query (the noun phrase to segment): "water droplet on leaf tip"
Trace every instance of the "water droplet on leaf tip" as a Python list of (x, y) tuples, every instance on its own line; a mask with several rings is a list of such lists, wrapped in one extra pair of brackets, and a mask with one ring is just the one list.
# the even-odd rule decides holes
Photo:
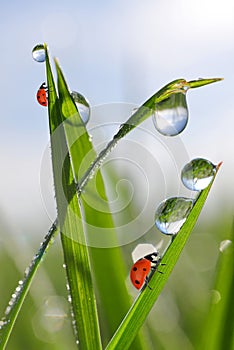
[(206, 188), (210, 183), (213, 179), (216, 172), (216, 166), (214, 165), (209, 161), (205, 159), (201, 158), (196, 158), (191, 161), (185, 165), (181, 172), (181, 179), (184, 185), (189, 189), (195, 191), (200, 191)]
[(155, 109), (153, 116), (153, 121), (154, 125), (158, 132), (159, 132), (165, 136), (175, 136), (181, 133), (185, 128), (188, 122), (188, 109), (187, 105), (185, 92), (180, 92), (171, 95), (166, 99), (156, 104)]
[(88, 101), (84, 96), (79, 93), (75, 91), (72, 91), (71, 94), (72, 98), (73, 96), (74, 102), (75, 102), (80, 115), (82, 120), (85, 125), (87, 124), (90, 118), (90, 106)]
[(41, 63), (45, 62), (46, 57), (45, 52), (45, 48), (43, 44), (39, 44), (35, 46), (32, 51), (32, 56), (35, 61)]
[(194, 204), (194, 200), (188, 198), (180, 197), (174, 197), (167, 199), (160, 203), (156, 211), (155, 216), (155, 224), (158, 229), (164, 234), (173, 235), (177, 233), (180, 229), (186, 220)]

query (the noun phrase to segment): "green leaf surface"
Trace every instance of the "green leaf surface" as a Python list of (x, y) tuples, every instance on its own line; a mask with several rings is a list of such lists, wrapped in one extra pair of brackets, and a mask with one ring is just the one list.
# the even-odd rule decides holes
[(213, 183), (213, 182), (204, 190), (200, 193), (186, 221), (180, 230), (171, 242), (162, 258), (161, 262), (160, 271), (164, 273), (158, 273), (156, 270), (151, 277), (149, 284), (150, 288), (146, 286), (140, 293), (120, 326), (112, 339), (106, 348), (106, 350), (117, 350), (128, 349), (134, 338), (143, 324), (146, 318), (161, 292), (175, 265), (187, 241), (198, 218)]
[[(87, 238), (87, 242), (90, 246), (89, 251), (92, 264), (92, 271), (95, 277), (99, 298), (101, 301), (102, 308), (101, 312), (103, 317), (108, 325), (105, 336), (107, 339), (111, 337), (117, 328), (130, 306), (130, 301), (126, 287), (123, 281), (126, 276), (125, 268), (121, 251), (118, 247), (118, 242), (115, 229), (106, 194), (103, 180), (101, 172), (99, 170), (95, 177), (90, 179), (84, 192), (80, 193), (80, 199)], [(87, 130), (80, 117), (79, 113), (71, 95), (58, 61), (55, 60), (58, 82), (59, 98), (61, 102), (61, 107), (64, 129), (75, 178), (79, 181), (89, 166), (96, 157), (96, 153), (93, 147)], [(138, 342), (134, 345), (134, 349), (141, 349), (141, 340), (138, 338)], [(116, 276), (110, 284), (107, 276)], [(79, 240), (78, 243), (84, 244), (84, 241)]]
[[(85, 237), (80, 210), (72, 166), (70, 160), (69, 150), (64, 129), (63, 101), (60, 101), (57, 96), (47, 50), (46, 51), (46, 64), (49, 106), (48, 106), (51, 137), (51, 142), (52, 160), (57, 207), (65, 264), (66, 268), (67, 280), (69, 287), (69, 298), (71, 301), (73, 320), (73, 326), (77, 342), (79, 342), (79, 348), (87, 350), (97, 350), (102, 348), (101, 344), (98, 319), (95, 299), (91, 276), (91, 271), (87, 246), (77, 242), (85, 242)], [(74, 121), (79, 123), (79, 119), (75, 117)]]
[(27, 296), (28, 292), (34, 277), (37, 271), (43, 260), (45, 254), (49, 248), (57, 231), (56, 222), (54, 222), (46, 236), (41, 244), (39, 249), (37, 253), (33, 258), (30, 264), (25, 271), (24, 277), (19, 283), (12, 295), (12, 297), (5, 312), (5, 315), (0, 322), (0, 349), (5, 349), (9, 338), (18, 315), (20, 311), (26, 296)]

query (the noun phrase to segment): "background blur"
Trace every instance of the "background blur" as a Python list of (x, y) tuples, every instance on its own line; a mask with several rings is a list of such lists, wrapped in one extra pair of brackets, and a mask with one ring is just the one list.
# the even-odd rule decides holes
[[(174, 79), (181, 78), (192, 80), (201, 77), (223, 77), (225, 81), (189, 91), (187, 95), (190, 117), (188, 127), (176, 140), (160, 138), (150, 119), (142, 127), (149, 134), (153, 134), (170, 151), (164, 156), (176, 165), (171, 172), (160, 155), (154, 155), (154, 142), (134, 131), (113, 153), (111, 162), (120, 179), (126, 179), (134, 182), (134, 191), (139, 194), (133, 204), (138, 208), (142, 198), (142, 184), (126, 161), (120, 166), (116, 159), (126, 157), (126, 145), (133, 145), (128, 158), (134, 157), (136, 168), (145, 170), (144, 177), (149, 183), (158, 182), (157, 174), (152, 173), (150, 158), (140, 151), (134, 154), (136, 142), (143, 149), (148, 141), (147, 150), (156, 161), (164, 188), (160, 193), (148, 191), (151, 205), (145, 220), (152, 220), (153, 209), (163, 198), (180, 193), (179, 170), (184, 161), (197, 157), (204, 157), (216, 164), (220, 161), (224, 162), (200, 219), (190, 245), (186, 251), (178, 267), (178, 274), (174, 278), (190, 276), (188, 261), (196, 265), (191, 268), (194, 275), (193, 283), (200, 286), (200, 297), (206, 306), (208, 286), (204, 287), (204, 281), (213, 276), (219, 243), (231, 226), (233, 211), (233, 138), (234, 114), (233, 110), (234, 4), (231, 0), (215, 1), (210, 0), (193, 2), (184, 0), (166, 1), (85, 1), (42, 1), (38, 2), (20, 1), (11, 1), (1, 4), (0, 26), (2, 51), (0, 56), (1, 76), (0, 94), (1, 114), (0, 160), (2, 169), (0, 187), (0, 220), (1, 224), (0, 249), (1, 270), (0, 275), (0, 310), (2, 315), (10, 295), (54, 218), (53, 193), (46, 195), (46, 175), (40, 176), (48, 171), (48, 181), (51, 181), (49, 161), (42, 161), (48, 153), (49, 134), (48, 129), (47, 111), (37, 103), (35, 96), (38, 88), (45, 79), (44, 65), (32, 61), (31, 50), (36, 44), (46, 42), (49, 47), (51, 56), (58, 57), (71, 89), (78, 91), (88, 98), (93, 109), (89, 127), (99, 150), (103, 141), (109, 140), (118, 127), (115, 123), (126, 120), (130, 111), (141, 104), (163, 86)], [(62, 259), (58, 239), (45, 264), (46, 272), (41, 269), (32, 289), (32, 294), (23, 309), (15, 331), (19, 336), (10, 342), (9, 349), (22, 349), (36, 338), (38, 342), (33, 348), (40, 348), (43, 339), (43, 349), (72, 349), (73, 341), (67, 314), (65, 283), (60, 276), (62, 272)], [(52, 322), (39, 321), (45, 304), (52, 304), (52, 310), (60, 310), (59, 321), (49, 330)], [(184, 334), (180, 334), (186, 345), (190, 350), (191, 343)], [(195, 311), (195, 317), (198, 324), (204, 311)], [(137, 159), (148, 159), (148, 166), (137, 164)], [(190, 296), (195, 305), (203, 303), (194, 296)], [(176, 319), (173, 315), (170, 327), (176, 327)], [(155, 243), (163, 236), (159, 234), (151, 240)], [(65, 342), (62, 331), (69, 335)], [(124, 106), (122, 115), (118, 106)], [(162, 306), (160, 318), (165, 313)], [(172, 315), (179, 314), (177, 308)], [(129, 251), (136, 246), (133, 242)], [(34, 327), (41, 322), (42, 327)], [(158, 332), (168, 332), (162, 329)]]

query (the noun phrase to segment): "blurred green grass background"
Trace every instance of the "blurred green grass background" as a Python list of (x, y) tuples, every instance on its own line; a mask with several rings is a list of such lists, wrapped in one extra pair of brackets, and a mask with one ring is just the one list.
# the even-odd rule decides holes
[[(221, 241), (227, 238), (231, 229), (231, 224), (228, 215), (223, 214), (210, 221), (200, 220), (197, 224), (191, 238), (158, 301), (146, 321), (146, 333), (149, 337), (150, 349), (165, 349), (170, 350), (185, 349), (192, 350), (200, 338), (211, 300), (215, 295), (213, 289), (217, 260), (220, 254), (219, 247)], [(9, 342), (8, 349), (12, 350), (35, 349), (75, 349), (74, 340), (71, 327), (65, 277), (61, 252), (60, 241), (57, 237), (35, 279), (32, 285), (31, 290), (22, 309)], [(31, 246), (27, 248), (27, 259), (24, 253), (24, 248), (13, 241), (9, 242), (2, 240), (0, 251), (0, 265), (8, 267), (0, 270), (1, 289), (0, 310), (2, 315), (16, 284), (22, 277), (24, 267), (30, 262), (29, 251), (33, 254), (36, 249), (38, 242), (31, 242)], [(122, 249), (128, 271), (131, 267), (131, 252), (138, 243), (134, 242), (123, 247)], [(155, 240), (155, 231), (151, 230), (144, 237), (143, 241), (148, 242)], [(133, 297), (137, 294), (126, 276), (126, 282)], [(8, 236), (6, 225), (5, 229), (1, 228), (1, 237)], [(116, 276), (108, 276), (105, 283), (110, 283)], [(105, 328), (105, 319), (101, 316), (101, 328)], [(98, 303), (100, 315), (103, 311), (100, 299)]]

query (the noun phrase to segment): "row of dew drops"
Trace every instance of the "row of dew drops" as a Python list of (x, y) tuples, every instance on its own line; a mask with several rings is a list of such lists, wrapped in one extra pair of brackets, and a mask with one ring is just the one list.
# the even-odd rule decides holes
[[(180, 134), (185, 128), (188, 122), (188, 109), (186, 99), (186, 89), (171, 95), (171, 96), (166, 99), (158, 103), (155, 107), (155, 111), (153, 111), (152, 116), (154, 125), (158, 132), (166, 136), (174, 136)], [(87, 124), (90, 118), (90, 106), (88, 100), (82, 95), (76, 91), (72, 91), (71, 95), (73, 99), (76, 104), (82, 120), (83, 120), (84, 124)], [(32, 52), (32, 56), (35, 61), (41, 63), (45, 62), (46, 58), (45, 50), (43, 44), (38, 44), (33, 48)]]
[[(190, 198), (180, 197), (172, 197), (161, 202), (156, 210), (155, 217), (155, 224), (158, 229), (164, 234), (171, 235), (176, 235), (186, 220), (194, 205), (196, 200)], [(201, 158), (196, 158), (191, 161), (185, 165), (181, 172), (181, 179), (186, 188), (192, 191), (200, 191), (204, 189), (211, 183), (220, 164), (216, 166), (209, 161), (205, 159)]]

